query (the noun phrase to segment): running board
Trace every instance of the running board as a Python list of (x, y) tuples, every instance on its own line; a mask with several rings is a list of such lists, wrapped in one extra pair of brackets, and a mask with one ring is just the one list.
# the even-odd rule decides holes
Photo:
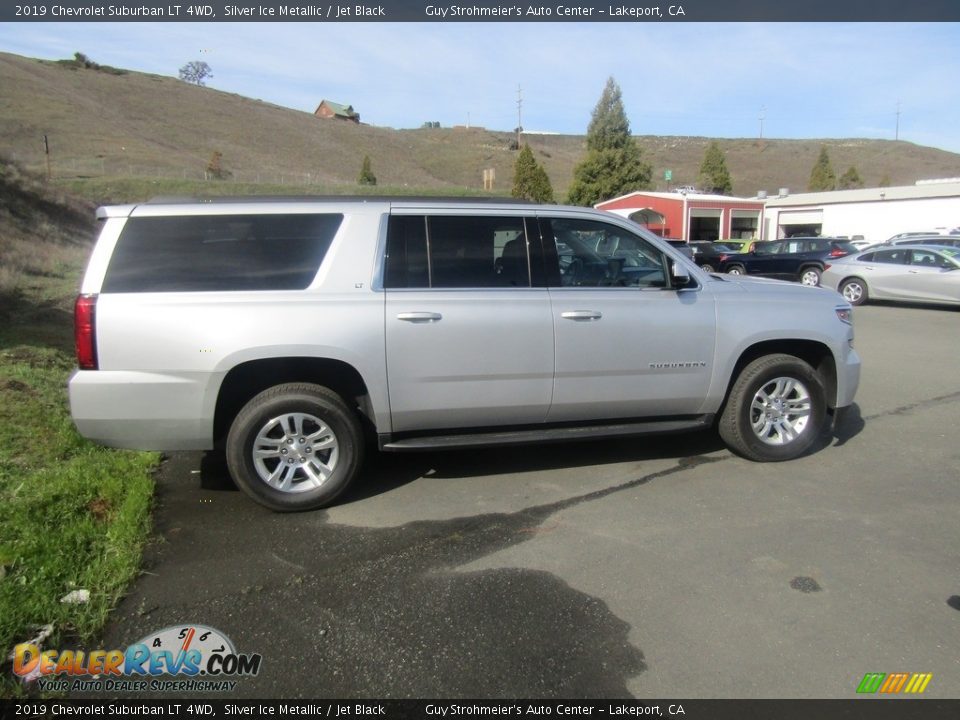
[(478, 432), (448, 435), (421, 436), (396, 439), (386, 434), (379, 438), (380, 449), (387, 451), (418, 451), (455, 449), (479, 447), (559, 442), (569, 442), (594, 439), (652, 434), (674, 433), (709, 429), (713, 422), (713, 414), (690, 418), (587, 426), (544, 427), (488, 432)]

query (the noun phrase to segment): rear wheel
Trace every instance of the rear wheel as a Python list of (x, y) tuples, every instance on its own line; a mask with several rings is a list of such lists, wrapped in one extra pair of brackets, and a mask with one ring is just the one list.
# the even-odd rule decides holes
[(861, 305), (867, 302), (868, 298), (868, 292), (866, 283), (859, 278), (851, 278), (844, 281), (839, 287), (839, 291), (844, 298), (852, 305)]
[(229, 470), (238, 486), (255, 501), (273, 510), (283, 512), (315, 509), (330, 503), (343, 492), (358, 474), (363, 450), (363, 435), (356, 413), (350, 410), (339, 395), (322, 386), (303, 383), (289, 383), (273, 387), (252, 398), (234, 419), (227, 438), (226, 453)]
[(745, 367), (733, 385), (719, 423), (719, 433), (726, 444), (736, 453), (752, 460), (764, 462), (789, 460), (797, 457), (807, 450), (823, 430), (826, 414), (825, 392), (820, 378), (809, 364), (794, 356), (785, 354), (775, 354), (758, 358)]
[(707, 263), (703, 263), (699, 266), (707, 273), (711, 273), (715, 272), (715, 269), (711, 264)]
[(801, 270), (799, 279), (802, 284), (808, 286), (819, 286), (821, 278), (821, 272), (819, 268), (815, 267), (808, 267)]

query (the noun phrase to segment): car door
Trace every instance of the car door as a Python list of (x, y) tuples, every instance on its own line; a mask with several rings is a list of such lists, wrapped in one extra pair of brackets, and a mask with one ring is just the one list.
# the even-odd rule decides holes
[[(644, 237), (617, 224), (560, 214), (540, 216), (540, 225), (544, 246), (556, 348), (556, 372), (548, 421), (555, 422), (695, 414), (701, 411), (713, 368), (716, 335), (714, 298), (697, 287), (683, 290), (671, 287), (667, 272), (669, 256)], [(559, 263), (558, 246), (566, 257), (563, 264)]]
[(876, 299), (891, 299), (899, 297), (899, 280), (908, 270), (908, 251), (900, 248), (891, 248), (884, 250), (880, 250), (861, 256), (856, 272), (867, 281), (870, 296)]
[(544, 422), (553, 392), (554, 343), (550, 299), (542, 279), (542, 262), (531, 275), (527, 225), (536, 221), (516, 214), (394, 214), (389, 220), (384, 275), (386, 356), (390, 406), (393, 432)]
[(940, 254), (931, 250), (919, 249), (910, 249), (909, 254), (909, 264), (903, 274), (897, 278), (897, 289), (901, 298), (928, 301), (946, 301), (955, 302), (960, 301), (960, 277), (956, 272), (956, 266)]

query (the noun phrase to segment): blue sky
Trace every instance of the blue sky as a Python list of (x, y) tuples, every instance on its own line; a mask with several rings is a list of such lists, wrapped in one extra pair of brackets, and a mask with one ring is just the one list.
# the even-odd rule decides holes
[(523, 126), (530, 130), (583, 134), (608, 75), (620, 84), (634, 134), (757, 137), (762, 113), (765, 138), (894, 138), (900, 105), (900, 139), (960, 153), (960, 25), (921, 23), (779, 23), (658, 23), (356, 23), (9, 23), (0, 25), (0, 51), (57, 60), (81, 51), (100, 63), (171, 76), (189, 60), (205, 60), (214, 72), (208, 86), (312, 113), (321, 98), (352, 104), (367, 123), (398, 128), (418, 127), (427, 120), (447, 126), (467, 123), (507, 131), (517, 126), (517, 86), (522, 88)]

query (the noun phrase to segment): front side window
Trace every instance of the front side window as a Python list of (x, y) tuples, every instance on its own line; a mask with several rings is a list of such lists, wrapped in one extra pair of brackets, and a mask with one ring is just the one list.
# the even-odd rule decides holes
[(552, 237), (559, 263), (559, 284), (563, 287), (667, 287), (664, 255), (646, 240), (624, 229), (598, 221), (562, 218), (541, 220), (546, 243)]
[(463, 216), (392, 216), (389, 222), (384, 281), (385, 288), (457, 289), (497, 287), (527, 288), (531, 286), (529, 254), (524, 218), (513, 217)]

